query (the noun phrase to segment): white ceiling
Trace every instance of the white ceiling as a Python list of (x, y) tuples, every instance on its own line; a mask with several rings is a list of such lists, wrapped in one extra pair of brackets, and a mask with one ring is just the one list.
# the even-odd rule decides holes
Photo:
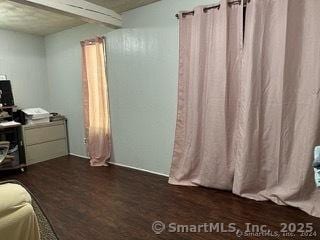
[[(0, 0), (0, 28), (39, 35), (43, 36), (49, 34), (54, 33), (73, 27), (86, 23), (81, 20), (77, 18), (52, 12), (5, 0)], [(105, 7), (115, 11), (119, 13), (145, 5), (158, 1), (159, 0), (86, 0), (88, 1)]]
[(139, 7), (155, 2), (160, 0), (87, 0), (87, 1), (113, 10), (119, 13), (120, 13)]

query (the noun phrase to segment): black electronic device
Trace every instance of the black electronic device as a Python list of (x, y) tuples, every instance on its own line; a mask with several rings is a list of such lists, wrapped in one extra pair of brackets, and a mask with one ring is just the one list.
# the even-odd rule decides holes
[(1, 103), (3, 107), (12, 106), (14, 106), (14, 101), (11, 84), (10, 80), (4, 80), (0, 81), (0, 103)]
[(13, 111), (12, 116), (13, 116), (13, 120), (22, 124), (23, 125), (27, 124), (26, 123), (25, 113), (20, 109), (16, 110), (18, 111)]

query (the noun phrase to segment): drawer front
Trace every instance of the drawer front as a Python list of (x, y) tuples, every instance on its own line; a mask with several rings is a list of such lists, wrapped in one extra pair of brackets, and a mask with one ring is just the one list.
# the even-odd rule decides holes
[(65, 139), (54, 141), (28, 146), (26, 148), (26, 155), (27, 163), (28, 165), (40, 162), (59, 157), (68, 155), (67, 148), (67, 144)]
[(51, 141), (66, 138), (66, 136), (65, 125), (54, 125), (56, 126), (39, 127), (41, 128), (26, 129), (24, 132), (25, 143), (27, 146)]

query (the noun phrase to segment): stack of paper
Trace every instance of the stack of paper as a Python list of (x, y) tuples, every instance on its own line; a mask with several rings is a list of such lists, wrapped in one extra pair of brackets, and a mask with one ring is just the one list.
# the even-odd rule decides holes
[(23, 112), (25, 113), (26, 117), (27, 124), (34, 124), (45, 123), (50, 122), (50, 113), (45, 110), (44, 110), (40, 108), (31, 108), (29, 109), (24, 109)]

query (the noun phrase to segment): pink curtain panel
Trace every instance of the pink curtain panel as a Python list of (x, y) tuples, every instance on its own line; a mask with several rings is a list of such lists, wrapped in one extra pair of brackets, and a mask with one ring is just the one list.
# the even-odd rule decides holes
[[(270, 200), (278, 204), (297, 207), (314, 216), (320, 217), (320, 190), (316, 188), (312, 164), (314, 146), (320, 144), (320, 40), (320, 1), (316, 0), (301, 1), (279, 0), (252, 0), (247, 7), (245, 24), (243, 22), (243, 7), (239, 5), (228, 5), (227, 0), (222, 0), (219, 9), (214, 8), (204, 12), (204, 7), (197, 7), (193, 15), (180, 16), (180, 62), (178, 104), (175, 144), (169, 182), (173, 184), (196, 186), (203, 186), (232, 191), (240, 196), (257, 200)], [(245, 39), (242, 37), (245, 25)]]
[(109, 108), (108, 93), (105, 58), (106, 60), (105, 51), (105, 42), (103, 38), (96, 38), (96, 39), (84, 41), (81, 42), (83, 63), (82, 65), (83, 73), (83, 99), (84, 117), (85, 133), (87, 140), (87, 151), (90, 158), (90, 162), (91, 166), (106, 166), (111, 154), (111, 138)]

